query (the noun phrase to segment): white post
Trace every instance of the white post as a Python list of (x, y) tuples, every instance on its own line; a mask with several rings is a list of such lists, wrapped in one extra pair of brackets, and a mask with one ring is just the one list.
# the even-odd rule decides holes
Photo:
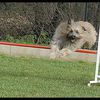
[(99, 71), (99, 63), (100, 51), (100, 26), (99, 29), (99, 33), (98, 42), (97, 55), (96, 64), (95, 77), (95, 81), (98, 81), (96, 80), (100, 77), (98, 77)]
[(97, 54), (96, 63), (95, 76), (95, 80), (94, 81), (90, 81), (90, 83), (88, 83), (88, 87), (89, 86), (93, 83), (100, 83), (100, 80), (97, 79), (100, 78), (99, 71), (99, 64), (100, 52), (100, 26), (99, 28), (99, 32), (98, 43)]

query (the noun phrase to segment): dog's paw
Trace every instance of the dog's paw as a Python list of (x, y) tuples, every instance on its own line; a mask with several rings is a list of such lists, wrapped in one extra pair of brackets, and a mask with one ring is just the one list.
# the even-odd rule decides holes
[(72, 51), (68, 49), (64, 48), (66, 49), (62, 49), (60, 52), (60, 55), (63, 57), (69, 55), (71, 52), (72, 54)]
[(55, 53), (51, 53), (50, 55), (50, 59), (55, 59), (56, 58), (56, 54)]

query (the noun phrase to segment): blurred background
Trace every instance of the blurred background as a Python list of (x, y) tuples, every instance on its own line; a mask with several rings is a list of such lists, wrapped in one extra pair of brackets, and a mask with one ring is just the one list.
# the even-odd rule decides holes
[[(46, 2), (42, 3), (44, 2), (38, 3), (40, 2), (31, 2), (27, 3), (23, 2), (13, 2), (9, 3), (5, 2), (1, 2), (3, 3), (0, 3), (0, 41), (4, 41), (18, 43), (31, 44), (46, 45), (48, 46), (52, 37), (54, 33), (56, 28), (61, 21), (65, 21), (68, 20), (68, 17), (73, 18), (74, 18), (75, 21), (84, 20), (82, 21), (87, 21), (94, 25), (95, 28), (98, 33), (100, 22), (100, 3), (98, 2), (82, 2), (84, 3), (78, 2), (63, 2), (65, 3), (57, 2), (51, 2), (53, 3)], [(96, 50), (97, 48), (97, 41), (96, 44), (90, 49)]]

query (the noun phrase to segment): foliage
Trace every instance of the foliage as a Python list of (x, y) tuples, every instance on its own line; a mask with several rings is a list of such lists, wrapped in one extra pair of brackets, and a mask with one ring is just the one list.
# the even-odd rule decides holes
[[(100, 12), (100, 3), (85, 3), (87, 2), (79, 3), (41, 3), (34, 3), (36, 2), (30, 3), (18, 3), (14, 2), (12, 3), (0, 3), (0, 40), (4, 40), (5, 39), (4, 37), (11, 38), (6, 40), (11, 41), (13, 41), (13, 38), (18, 41), (22, 41), (26, 43), (28, 42), (26, 41), (30, 42), (30, 40), (24, 39), (20, 40), (20, 36), (21, 37), (23, 38), (28, 36), (29, 35), (33, 35), (35, 45), (36, 44), (44, 44), (48, 45), (54, 33), (56, 28), (61, 21), (69, 20), (68, 19), (69, 17), (75, 19), (75, 21), (81, 20), (85, 20), (88, 21), (94, 25), (98, 33), (98, 29), (100, 22), (100, 13), (97, 12)], [(93, 48), (94, 49), (96, 49), (97, 44), (97, 42)]]

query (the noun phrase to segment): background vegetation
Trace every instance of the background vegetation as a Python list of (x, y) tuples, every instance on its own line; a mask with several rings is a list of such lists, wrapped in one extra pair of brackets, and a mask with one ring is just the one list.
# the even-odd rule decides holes
[[(76, 20), (74, 21), (83, 20), (88, 21), (94, 25), (98, 33), (98, 29), (100, 22), (100, 3), (98, 2), (96, 3), (95, 1), (94, 3), (90, 2), (85, 2), (81, 3), (75, 2), (77, 3), (71, 2), (66, 2), (62, 3), (58, 2), (54, 3), (47, 3), (49, 2), (44, 3), (40, 2), (42, 3), (36, 2), (38, 3), (33, 2), (29, 3), (22, 2), (22, 3), (13, 2), (9, 3), (5, 2), (7, 3), (0, 3), (0, 41), (5, 41), (21, 43), (33, 44), (48, 45), (55, 31), (55, 29), (59, 23), (60, 21), (64, 21), (68, 19), (68, 17), (74, 18)], [(96, 49), (97, 45), (97, 42), (93, 47), (92, 49)]]

